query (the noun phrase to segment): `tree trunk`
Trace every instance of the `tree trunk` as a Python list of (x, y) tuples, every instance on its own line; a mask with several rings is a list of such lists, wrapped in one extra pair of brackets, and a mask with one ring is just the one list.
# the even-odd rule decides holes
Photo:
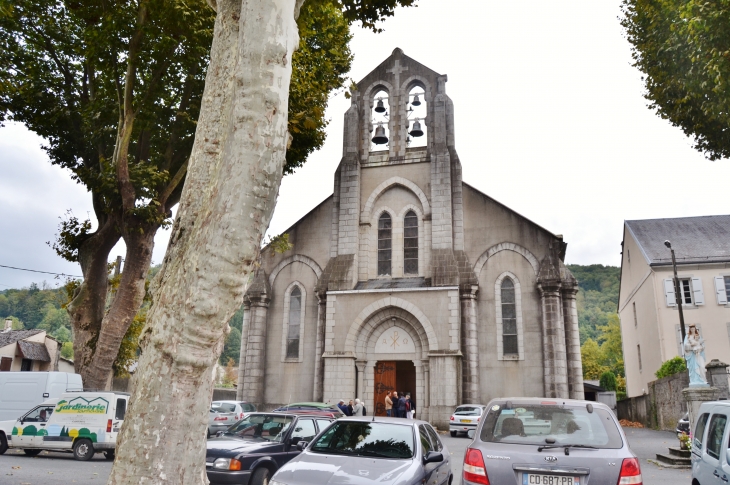
[(295, 17), (303, 0), (219, 0), (209, 69), (187, 178), (173, 232), (153, 296), (153, 303), (141, 340), (143, 346), (131, 402), (120, 437), (109, 484), (207, 484), (205, 465), (206, 429), (213, 384), (212, 369), (221, 352), (229, 329), (227, 322), (241, 304), (245, 288), (259, 252), (261, 239), (270, 221), (282, 175), (287, 141), (288, 96), (292, 54), (299, 42)]
[(87, 240), (79, 247), (79, 260), (84, 280), (67, 308), (70, 317), (74, 335), (74, 362), (75, 372), (83, 375), (92, 360), (103, 319), (108, 289), (108, 270), (107, 265), (109, 253), (121, 237), (116, 222), (109, 217), (102, 226)]
[(128, 230), (125, 236), (126, 250), (124, 269), (121, 274), (119, 286), (112, 303), (102, 320), (93, 355), (88, 364), (81, 371), (83, 381), (86, 388), (97, 389), (107, 389), (109, 385), (109, 379), (113, 364), (118, 354), (123, 338), (142, 304), (145, 294), (145, 286), (146, 278), (151, 262), (154, 240), (158, 225), (150, 225), (140, 228), (136, 225), (127, 223)]

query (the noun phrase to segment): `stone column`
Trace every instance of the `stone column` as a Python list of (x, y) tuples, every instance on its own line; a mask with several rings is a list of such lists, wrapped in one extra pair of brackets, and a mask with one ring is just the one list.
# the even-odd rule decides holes
[(327, 301), (326, 292), (317, 293), (318, 303), (318, 313), (316, 329), (315, 358), (314, 392), (313, 393), (314, 401), (322, 402), (323, 398), (324, 362), (323, 361), (324, 343), (326, 323), (326, 311)]
[(249, 332), (245, 366), (245, 372), (242, 395), (243, 399), (255, 404), (259, 410), (263, 410), (266, 370), (266, 344), (267, 316), (270, 299), (265, 295), (250, 295), (250, 309)]
[(564, 281), (562, 291), (563, 315), (566, 347), (568, 390), (570, 399), (584, 399), (584, 394), (582, 370), (582, 362), (580, 348), (579, 326), (578, 319), (576, 299), (578, 291), (577, 281), (574, 285)]
[(359, 398), (364, 404), (365, 386), (365, 370), (367, 361), (361, 361), (359, 360), (355, 362), (357, 370), (357, 386), (354, 398)]
[(462, 352), (464, 356), (462, 360), (463, 390), (463, 402), (468, 403), (480, 403), (478, 365), (477, 317), (477, 302), (478, 286), (472, 286), (467, 290), (463, 289), (460, 291), (461, 317), (461, 344)]
[(239, 371), (237, 389), (237, 400), (243, 400), (244, 379), (246, 367), (245, 363), (247, 353), (249, 325), (250, 321), (250, 301), (245, 296), (243, 304), (243, 319), (241, 333), (241, 346), (239, 358)]
[(561, 285), (558, 279), (540, 281), (538, 285), (541, 296), (544, 367), (544, 377), (545, 397), (554, 398), (568, 398), (566, 344), (560, 292)]
[(730, 399), (730, 394), (727, 370), (728, 364), (722, 362), (717, 359), (712, 359), (706, 366), (707, 380), (710, 385), (718, 389), (718, 394), (717, 399)]
[(426, 421), (429, 421), (430, 389), (430, 382), (429, 361), (426, 359), (422, 360), (422, 364), (424, 383), (424, 388), (423, 397), (420, 399), (422, 403), (418, 403), (420, 414), (419, 419)]
[(691, 386), (682, 390), (682, 393), (686, 401), (689, 414), (690, 426), (690, 430), (694, 432), (697, 417), (699, 416), (699, 409), (702, 403), (705, 402), (717, 400), (719, 392), (717, 388), (706, 386)]

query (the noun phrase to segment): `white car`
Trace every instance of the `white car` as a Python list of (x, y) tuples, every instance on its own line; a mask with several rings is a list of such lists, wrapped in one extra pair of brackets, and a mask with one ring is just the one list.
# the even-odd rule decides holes
[(256, 411), (256, 407), (253, 404), (243, 401), (221, 400), (219, 401), (212, 401), (211, 407), (214, 411), (222, 413), (234, 413), (236, 421), (243, 419), (248, 414)]
[(460, 432), (467, 434), (469, 430), (475, 430), (486, 408), (486, 406), (482, 404), (462, 404), (464, 405), (458, 406), (450, 418), (449, 430), (452, 437), (455, 437)]

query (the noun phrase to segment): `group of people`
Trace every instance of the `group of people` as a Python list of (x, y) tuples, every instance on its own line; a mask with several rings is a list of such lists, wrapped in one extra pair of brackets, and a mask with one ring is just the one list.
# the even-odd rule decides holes
[(411, 397), (410, 393), (406, 392), (401, 392), (394, 391), (386, 393), (385, 404), (386, 415), (390, 417), (396, 417), (414, 419), (416, 407), (414, 402)]
[(346, 416), (366, 416), (367, 412), (365, 407), (363, 403), (359, 399), (355, 399), (354, 402), (351, 399), (347, 405), (344, 400), (340, 400), (337, 406)]

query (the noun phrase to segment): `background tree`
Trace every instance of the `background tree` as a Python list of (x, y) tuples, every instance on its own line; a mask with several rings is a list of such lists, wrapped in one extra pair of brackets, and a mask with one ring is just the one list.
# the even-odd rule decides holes
[[(145, 295), (145, 278), (150, 266), (155, 232), (170, 223), (171, 209), (179, 200), (186, 174), (208, 63), (215, 13), (201, 0), (141, 0), (137, 2), (77, 2), (58, 0), (31, 0), (21, 3), (0, 0), (0, 62), (5, 67), (0, 73), (0, 120), (15, 120), (45, 138), (49, 162), (69, 170), (73, 179), (86, 187), (92, 195), (95, 221), (81, 220), (69, 213), (63, 221), (54, 248), (65, 259), (79, 263), (85, 280), (75, 287), (68, 309), (74, 332), (75, 367), (88, 387), (104, 388)], [(351, 63), (349, 25), (333, 4), (319, 3), (307, 11), (300, 56), (294, 58), (294, 94), (292, 98), (292, 151), (286, 161), (287, 174), (305, 162), (307, 155), (323, 143), (326, 124), (324, 114), (329, 92), (342, 86)], [(107, 263), (110, 252), (121, 238), (126, 243), (125, 267), (111, 295)]]
[(697, 0), (623, 0), (623, 25), (632, 48), (634, 65), (645, 74), (644, 81), (646, 89), (645, 97), (650, 101), (650, 107), (694, 140), (694, 147), (712, 161), (730, 156), (730, 45), (730, 10), (726, 2)]
[(609, 391), (617, 391), (617, 386), (616, 377), (613, 372), (609, 371), (605, 371), (607, 372), (602, 373), (599, 380), (599, 386)]
[[(210, 0), (217, 12), (209, 67), (186, 182), (163, 265), (152, 289), (153, 303), (140, 339), (143, 346), (131, 402), (119, 440), (116, 459), (109, 480), (110, 484), (166, 483), (205, 484), (205, 431), (213, 382), (212, 369), (219, 357), (229, 328), (228, 322), (240, 305), (260, 250), (261, 241), (271, 219), (285, 164), (289, 135), (287, 127), (292, 56), (300, 42), (296, 20), (304, 0)], [(338, 5), (347, 19), (359, 19), (366, 25), (392, 13), (397, 4), (410, 5), (414, 0), (345, 0), (341, 3), (317, 1), (311, 5)]]

